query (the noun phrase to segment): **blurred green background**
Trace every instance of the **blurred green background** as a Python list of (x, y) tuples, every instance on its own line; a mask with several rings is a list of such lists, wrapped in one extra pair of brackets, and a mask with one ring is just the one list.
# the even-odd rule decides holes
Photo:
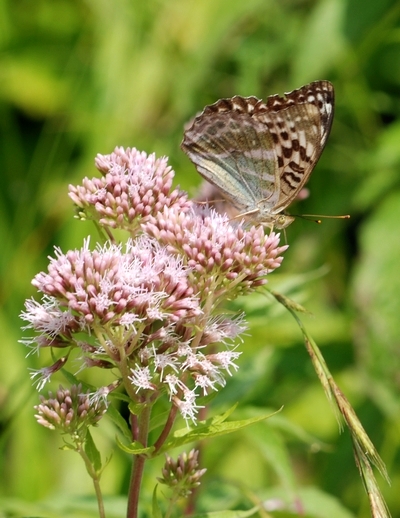
[[(338, 384), (347, 395), (387, 465), (392, 482), (391, 488), (377, 475), (393, 517), (400, 516), (400, 411), (400, 2), (395, 0), (76, 0), (0, 0), (0, 201), (1, 329), (0, 396), (1, 418), (0, 496), (4, 516), (44, 516), (62, 498), (70, 505), (93, 490), (80, 462), (69, 452), (60, 452), (61, 438), (35, 424), (33, 406), (37, 401), (26, 368), (41, 365), (36, 357), (25, 358), (26, 350), (18, 341), (21, 336), (19, 315), (25, 299), (34, 293), (29, 280), (45, 267), (55, 244), (65, 249), (79, 247), (92, 227), (73, 218), (73, 207), (67, 195), (67, 185), (95, 175), (94, 158), (97, 153), (108, 154), (117, 146), (130, 146), (169, 157), (179, 184), (193, 195), (201, 179), (179, 147), (185, 122), (206, 105), (236, 94), (262, 97), (291, 90), (316, 79), (329, 79), (336, 89), (336, 111), (331, 137), (309, 183), (310, 197), (291, 209), (291, 213), (351, 214), (351, 220), (325, 220), (321, 226), (298, 219), (287, 231), (288, 248), (282, 268), (271, 277), (271, 285), (307, 307), (314, 315), (301, 317), (321, 348)], [(221, 393), (222, 403), (234, 402), (246, 393), (240, 412), (251, 414), (266, 407), (284, 410), (267, 424), (209, 444), (205, 459), (208, 471), (201, 507), (210, 510), (223, 506), (251, 507), (250, 500), (241, 500), (230, 484), (253, 491), (261, 498), (298, 495), (315, 507), (313, 517), (369, 517), (368, 503), (353, 459), (349, 434), (341, 433), (303, 347), (300, 333), (290, 316), (262, 294), (245, 301), (252, 327), (243, 347), (239, 376)], [(106, 495), (124, 495), (130, 465), (122, 453), (116, 452), (102, 480)], [(105, 419), (97, 436), (109, 456), (115, 432)], [(123, 502), (110, 506), (110, 516), (124, 516)], [(154, 474), (150, 468), (144, 485), (151, 490)], [(90, 516), (77, 511), (70, 516)], [(48, 506), (33, 510), (42, 501)], [(337, 504), (335, 513), (326, 509)]]

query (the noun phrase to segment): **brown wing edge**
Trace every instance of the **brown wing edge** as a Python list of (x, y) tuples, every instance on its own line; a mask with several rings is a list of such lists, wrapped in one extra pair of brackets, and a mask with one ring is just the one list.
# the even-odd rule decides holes
[[(203, 117), (213, 113), (235, 111), (251, 114), (255, 112), (259, 112), (271, 110), (277, 112), (292, 104), (300, 103), (299, 104), (311, 102), (307, 98), (307, 94), (314, 93), (323, 93), (325, 104), (332, 106), (330, 113), (325, 113), (323, 119), (323, 123), (326, 130), (324, 137), (324, 143), (329, 135), (333, 120), (334, 104), (334, 88), (331, 82), (324, 80), (317, 80), (290, 92), (284, 93), (284, 95), (274, 94), (267, 97), (266, 102), (254, 96), (245, 97), (238, 95), (228, 98), (223, 98), (210, 105), (207, 105), (202, 112), (197, 115), (185, 125), (184, 137), (180, 146), (184, 152), (189, 143), (184, 141), (187, 137), (186, 133), (194, 128), (196, 124), (200, 122)], [(321, 111), (322, 101), (319, 101), (318, 105)]]

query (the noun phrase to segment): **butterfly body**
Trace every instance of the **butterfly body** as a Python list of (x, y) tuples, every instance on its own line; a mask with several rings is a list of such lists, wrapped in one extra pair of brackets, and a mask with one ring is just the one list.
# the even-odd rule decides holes
[(204, 109), (185, 132), (182, 147), (203, 177), (222, 191), (227, 200), (243, 214), (250, 216), (253, 221), (283, 229), (293, 221), (293, 217), (281, 213), (296, 197), (308, 179), (322, 152), (332, 124), (334, 100), (333, 86), (327, 81), (317, 81), (282, 96), (272, 95), (265, 102), (254, 97), (235, 96), (229, 99), (222, 99)]

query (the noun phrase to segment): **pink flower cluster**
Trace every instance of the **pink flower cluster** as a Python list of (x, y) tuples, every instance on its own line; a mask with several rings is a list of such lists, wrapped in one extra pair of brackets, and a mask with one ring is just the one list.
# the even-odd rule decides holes
[(272, 233), (266, 236), (261, 226), (244, 229), (240, 223), (230, 221), (226, 215), (221, 215), (213, 210), (195, 207), (189, 212), (178, 212), (166, 207), (155, 216), (148, 219), (143, 228), (148, 234), (153, 236), (161, 243), (167, 246), (172, 253), (178, 253), (182, 255), (186, 264), (190, 267), (198, 289), (204, 299), (209, 293), (223, 297), (230, 291), (230, 297), (250, 291), (267, 282), (265, 277), (271, 271), (279, 267), (283, 259), (281, 254), (288, 246), (279, 247), (279, 234)]
[(143, 236), (136, 241), (128, 240), (124, 251), (122, 246), (109, 243), (91, 252), (88, 239), (80, 250), (69, 251), (65, 255), (56, 248), (56, 259), (50, 259), (48, 273), (38, 273), (31, 283), (42, 293), (57, 300), (61, 309), (66, 308), (70, 316), (69, 323), (75, 329), (77, 325), (82, 329), (89, 325), (98, 325), (115, 324), (129, 326), (145, 321), (149, 324), (156, 320), (175, 321), (197, 313), (197, 301), (193, 294), (193, 287), (188, 283), (187, 274), (180, 258), (169, 253), (153, 239)]
[(68, 389), (64, 389), (61, 385), (54, 395), (50, 392), (48, 398), (40, 396), (41, 403), (35, 407), (37, 413), (36, 417), (38, 422), (44, 426), (51, 429), (59, 428), (64, 433), (79, 433), (80, 429), (84, 430), (89, 425), (93, 426), (98, 422), (106, 411), (107, 407), (104, 403), (100, 403), (93, 405), (88, 394), (82, 394), (82, 385), (75, 385)]
[[(104, 178), (83, 181), (83, 186), (70, 187), (70, 195), (82, 216), (93, 218), (104, 227), (112, 240), (91, 250), (89, 238), (80, 249), (64, 253), (58, 248), (46, 271), (35, 276), (32, 283), (42, 295), (42, 301), (27, 300), (21, 317), (27, 321), (26, 329), (34, 330), (35, 336), (22, 341), (37, 352), (45, 348), (65, 350), (51, 366), (32, 372), (40, 390), (56, 371), (65, 366), (73, 349), (80, 353), (81, 370), (91, 367), (110, 368), (133, 401), (149, 404), (165, 393), (186, 420), (195, 420), (200, 405), (197, 399), (226, 384), (225, 378), (237, 369), (236, 361), (240, 354), (231, 344), (247, 328), (242, 316), (233, 318), (220, 312), (225, 301), (250, 292), (266, 282), (266, 276), (281, 264), (284, 246), (279, 246), (279, 234), (265, 235), (263, 227), (245, 227), (239, 222), (188, 201), (186, 194), (176, 189), (171, 191), (173, 172), (166, 161), (133, 149), (117, 148), (111, 155), (96, 157), (96, 164)], [(117, 228), (127, 230), (128, 236), (124, 245), (115, 243), (112, 230)], [(90, 397), (92, 402), (103, 401), (109, 393), (106, 383)]]
[(135, 232), (140, 221), (145, 220), (150, 215), (155, 215), (165, 207), (173, 207), (177, 210), (184, 211), (190, 206), (185, 193), (176, 189), (171, 191), (174, 172), (167, 164), (167, 158), (156, 159), (154, 154), (148, 155), (135, 149), (118, 147), (109, 155), (98, 154), (95, 160), (96, 167), (103, 174), (103, 178), (84, 179), (81, 186), (69, 186), (69, 195), (78, 208), (80, 216), (97, 221), (102, 225), (115, 229), (120, 228), (131, 232)]

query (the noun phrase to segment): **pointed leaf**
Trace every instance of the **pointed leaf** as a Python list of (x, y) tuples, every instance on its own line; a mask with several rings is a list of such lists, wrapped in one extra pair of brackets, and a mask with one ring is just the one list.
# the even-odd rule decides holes
[(144, 446), (140, 443), (136, 441), (132, 442), (129, 444), (125, 444), (120, 440), (118, 436), (117, 435), (116, 440), (118, 447), (127, 453), (135, 455), (143, 454), (150, 455), (154, 450), (154, 446), (146, 447), (142, 447)]
[(102, 466), (100, 453), (97, 449), (90, 432), (88, 428), (86, 435), (84, 448), (86, 453), (95, 469), (97, 473), (101, 470)]
[(266, 419), (275, 414), (263, 415), (243, 420), (223, 422), (220, 418), (223, 416), (219, 416), (219, 419), (215, 418), (206, 421), (195, 428), (178, 430), (173, 434), (173, 438), (162, 447), (158, 453), (192, 442), (201, 440), (207, 438), (219, 436), (234, 432), (252, 424)]
[(161, 510), (158, 503), (157, 494), (158, 484), (157, 484), (154, 489), (153, 493), (152, 504), (152, 518), (162, 518), (162, 515)]
[(125, 438), (129, 440), (131, 440), (131, 432), (126, 421), (118, 411), (113, 405), (110, 405), (107, 410), (107, 414), (122, 433)]

